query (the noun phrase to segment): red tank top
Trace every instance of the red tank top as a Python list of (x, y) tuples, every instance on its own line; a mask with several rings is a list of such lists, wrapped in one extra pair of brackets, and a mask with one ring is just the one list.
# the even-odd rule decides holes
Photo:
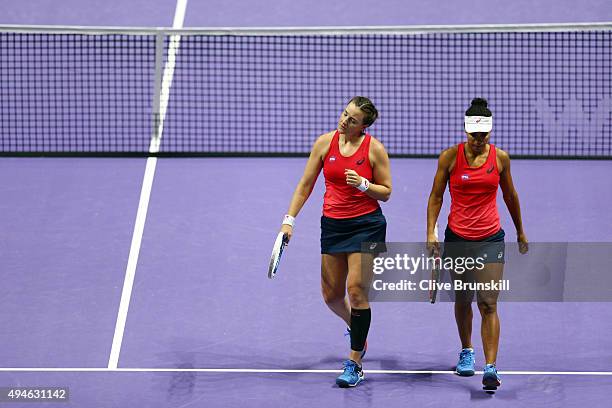
[(370, 197), (356, 188), (346, 183), (345, 169), (351, 169), (372, 182), (373, 170), (369, 158), (369, 151), (371, 135), (367, 134), (356, 152), (348, 157), (342, 156), (339, 149), (339, 132), (336, 131), (331, 141), (329, 150), (324, 159), (323, 168), (326, 189), (324, 197), (323, 210), (323, 216), (339, 219), (352, 218), (372, 212), (379, 208), (378, 201)]
[(484, 164), (475, 168), (469, 167), (465, 154), (463, 142), (458, 146), (455, 166), (450, 175), (450, 182), (451, 208), (448, 221), (449, 228), (458, 235), (469, 240), (479, 240), (495, 234), (501, 229), (496, 198), (500, 178), (496, 158), (496, 150), (494, 145), (490, 144), (489, 154)]

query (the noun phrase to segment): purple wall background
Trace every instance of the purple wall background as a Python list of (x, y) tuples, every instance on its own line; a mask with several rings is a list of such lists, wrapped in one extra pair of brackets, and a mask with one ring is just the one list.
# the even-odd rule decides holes
[[(292, 0), (246, 0), (238, 1), (216, 0), (189, 0), (185, 22), (185, 27), (260, 26), (353, 26), (408, 25), (536, 23), (593, 22), (612, 21), (612, 3), (608, 0), (585, 0), (578, 3), (568, 0), (484, 0), (456, 1), (452, 0), (425, 2), (394, 0), (335, 2), (327, 0), (296, 1)], [(43, 24), (118, 26), (171, 26), (176, 1), (171, 0), (159, 0), (155, 1), (137, 0), (122, 1), (66, 0), (61, 1), (45, 0), (4, 0), (0, 12), (0, 24)], [(83, 10), (96, 10), (90, 13), (83, 13)]]

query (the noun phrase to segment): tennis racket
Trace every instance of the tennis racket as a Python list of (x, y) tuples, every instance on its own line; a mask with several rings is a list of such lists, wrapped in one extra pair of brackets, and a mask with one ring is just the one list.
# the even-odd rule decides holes
[(271, 279), (275, 277), (279, 266), (280, 260), (284, 250), (288, 243), (288, 237), (286, 233), (280, 232), (279, 233), (274, 244), (270, 260), (268, 272), (268, 278)]
[[(429, 300), (431, 304), (434, 304), (436, 301), (438, 290), (437, 284), (438, 284), (440, 280), (441, 272), (438, 266), (438, 263), (434, 261), (431, 273), (429, 295)], [(438, 237), (438, 224), (436, 223), (434, 230), (437, 239)]]

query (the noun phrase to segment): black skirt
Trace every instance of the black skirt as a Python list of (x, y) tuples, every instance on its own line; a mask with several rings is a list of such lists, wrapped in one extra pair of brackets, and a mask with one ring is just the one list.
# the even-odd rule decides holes
[(445, 231), (444, 248), (444, 252), (443, 257), (458, 258), (458, 257), (471, 258), (482, 258), (484, 263), (505, 263), (505, 242), (504, 244), (505, 232), (501, 229), (492, 235), (476, 241), (466, 239), (456, 234), (447, 226)]
[(363, 252), (372, 253), (386, 252), (385, 242), (386, 238), (386, 220), (380, 207), (373, 212), (352, 218), (344, 219), (337, 219), (321, 216), (321, 254), (347, 253), (359, 253)]

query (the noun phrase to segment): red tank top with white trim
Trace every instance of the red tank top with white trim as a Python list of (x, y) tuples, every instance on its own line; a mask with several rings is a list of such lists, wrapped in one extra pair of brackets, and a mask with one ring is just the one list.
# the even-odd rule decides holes
[(478, 167), (469, 167), (465, 153), (464, 144), (458, 144), (456, 163), (450, 175), (449, 187), (451, 198), (451, 208), (448, 220), (449, 228), (458, 235), (466, 239), (475, 240), (483, 239), (496, 233), (501, 228), (496, 198), (500, 179), (497, 163), (495, 146), (490, 144), (489, 153), (485, 163)]
[(324, 197), (323, 210), (323, 215), (330, 218), (343, 219), (357, 217), (375, 211), (379, 206), (378, 201), (370, 197), (365, 193), (346, 183), (345, 169), (351, 169), (371, 182), (373, 177), (373, 169), (369, 157), (369, 151), (371, 135), (366, 133), (361, 144), (355, 153), (347, 157), (341, 155), (339, 147), (339, 132), (336, 131), (331, 141), (330, 148), (324, 159), (323, 168), (326, 189)]

